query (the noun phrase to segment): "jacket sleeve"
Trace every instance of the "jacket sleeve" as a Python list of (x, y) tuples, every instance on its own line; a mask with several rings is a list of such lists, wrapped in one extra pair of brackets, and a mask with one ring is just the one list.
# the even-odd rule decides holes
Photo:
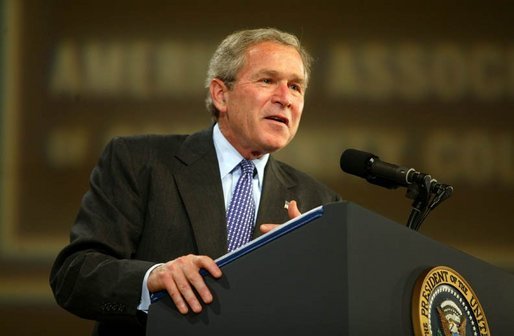
[[(70, 242), (57, 256), (50, 274), (50, 283), (56, 300), (59, 305), (80, 317), (102, 321), (138, 321), (138, 306), (141, 294), (141, 287), (145, 272), (155, 263), (132, 259), (136, 251), (144, 223), (146, 203), (145, 181), (149, 173), (144, 160), (145, 151), (130, 150), (125, 139), (119, 138), (110, 142), (93, 171), (90, 180), (90, 189), (83, 198), (79, 212), (71, 231)], [(144, 157), (133, 158), (134, 152)]]

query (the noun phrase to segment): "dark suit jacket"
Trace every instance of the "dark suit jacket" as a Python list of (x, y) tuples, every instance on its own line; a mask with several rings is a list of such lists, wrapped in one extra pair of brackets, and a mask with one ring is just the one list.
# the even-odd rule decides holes
[[(57, 302), (64, 308), (81, 317), (99, 321), (95, 334), (144, 334), (145, 315), (137, 310), (140, 299), (142, 282), (145, 272), (155, 263), (168, 261), (189, 253), (207, 255), (215, 259), (227, 252), (225, 207), (216, 153), (213, 145), (212, 128), (189, 136), (144, 136), (116, 138), (107, 146), (91, 176), (90, 189), (85, 195), (75, 223), (71, 231), (70, 244), (63, 249), (55, 261), (50, 277), (50, 282)], [(310, 177), (270, 157), (266, 167), (255, 235), (259, 234), (258, 225), (264, 223), (282, 223), (288, 220), (287, 212), (284, 208), (284, 200), (297, 200), (302, 212), (329, 202), (340, 200), (338, 195)]]

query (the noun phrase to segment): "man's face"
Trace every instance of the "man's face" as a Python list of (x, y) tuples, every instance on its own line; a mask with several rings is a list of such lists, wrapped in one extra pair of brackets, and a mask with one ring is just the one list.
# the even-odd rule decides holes
[(218, 120), (221, 131), (233, 146), (246, 158), (255, 158), (280, 149), (287, 145), (295, 135), (298, 128), (303, 108), (306, 81), (302, 59), (295, 48), (272, 42), (263, 42), (250, 47), (246, 52), (246, 63), (238, 73), (232, 89), (225, 91), (224, 95), (225, 101)]

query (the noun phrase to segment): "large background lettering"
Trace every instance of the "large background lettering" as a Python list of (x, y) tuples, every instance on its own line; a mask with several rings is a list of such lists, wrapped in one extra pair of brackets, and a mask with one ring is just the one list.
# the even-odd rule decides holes
[[(1, 28), (0, 140), (0, 311), (7, 333), (30, 334), (66, 335), (76, 327), (83, 330), (72, 334), (89, 334), (90, 324), (61, 311), (53, 302), (47, 279), (52, 260), (66, 241), (83, 193), (87, 190), (89, 174), (107, 141), (114, 136), (145, 133), (187, 133), (209, 126), (210, 118), (204, 107), (204, 80), (207, 63), (217, 43), (234, 29), (271, 26), (296, 33), (316, 58), (300, 131), (289, 147), (276, 154), (279, 158), (306, 171), (333, 187), (348, 199), (405, 225), (412, 202), (405, 197), (405, 190), (384, 190), (339, 171), (339, 157), (345, 148), (357, 148), (375, 153), (385, 161), (411, 166), (455, 187), (455, 194), (428, 217), (420, 232), (514, 273), (512, 202), (514, 197), (514, 49), (513, 32), (514, 12), (507, 2), (439, 1), (414, 5), (410, 1), (382, 2), (282, 2), (272, 1), (244, 2), (229, 0), (212, 2), (190, 1), (0, 1)], [(27, 318), (38, 322), (31, 324), (20, 322)]]

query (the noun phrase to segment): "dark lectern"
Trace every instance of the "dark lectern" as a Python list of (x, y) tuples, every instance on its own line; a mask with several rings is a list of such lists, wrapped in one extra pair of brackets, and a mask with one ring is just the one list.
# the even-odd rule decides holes
[(473, 257), (437, 242), (354, 204), (345, 202), (330, 204), (314, 210), (301, 218), (290, 222), (252, 242), (240, 251), (219, 259), (224, 275), (219, 281), (207, 276), (206, 280), (214, 295), (214, 302), (197, 315), (193, 313), (183, 316), (175, 308), (169, 297), (165, 296), (151, 305), (148, 318), (147, 335), (174, 335), (412, 335), (411, 308), (411, 297), (416, 280), (424, 270), (432, 266), (445, 265), (454, 269), (466, 278), (479, 298), (487, 317), (492, 335), (511, 335), (514, 331), (514, 276)]

